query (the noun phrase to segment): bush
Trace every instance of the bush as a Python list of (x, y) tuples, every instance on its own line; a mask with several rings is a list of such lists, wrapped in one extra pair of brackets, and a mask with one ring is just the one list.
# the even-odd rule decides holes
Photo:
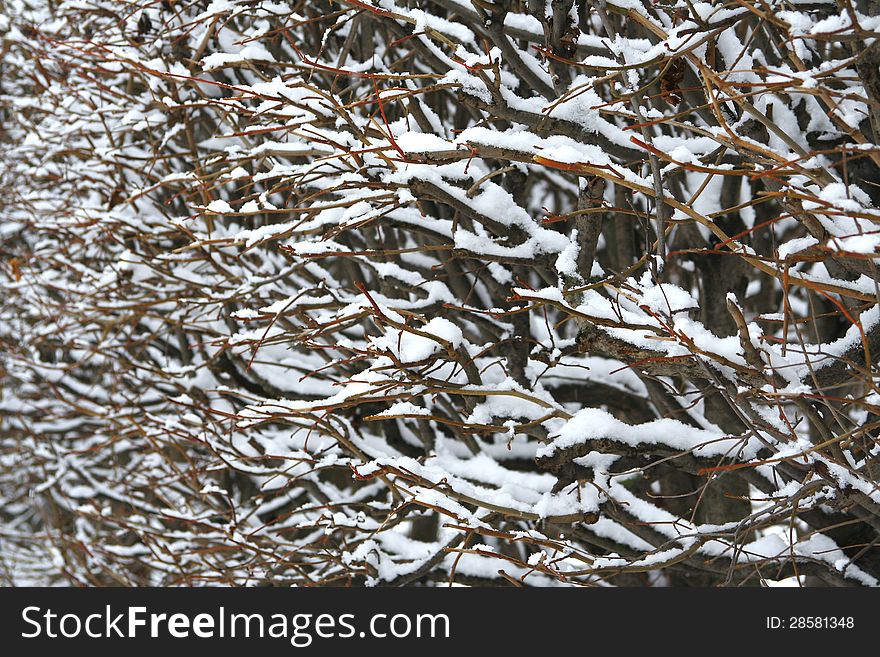
[(877, 357), (880, 353), (878, 252), (880, 51), (875, 4), (757, 2), (393, 0), (164, 0), (160, 2), (0, 0), (2, 113), (0, 231), (0, 571), (6, 583), (309, 585), (760, 585), (779, 580), (818, 585), (876, 585), (880, 575)]

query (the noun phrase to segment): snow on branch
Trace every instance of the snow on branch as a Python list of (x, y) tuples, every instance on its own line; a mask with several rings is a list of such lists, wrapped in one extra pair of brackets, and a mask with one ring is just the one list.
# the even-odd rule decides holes
[(880, 229), (880, 15), (868, 2), (575, 0), (466, 2), (459, 0), (198, 0), (186, 2), (0, 0), (0, 582), (159, 585), (485, 584), (560, 585), (876, 585), (880, 576), (880, 373)]

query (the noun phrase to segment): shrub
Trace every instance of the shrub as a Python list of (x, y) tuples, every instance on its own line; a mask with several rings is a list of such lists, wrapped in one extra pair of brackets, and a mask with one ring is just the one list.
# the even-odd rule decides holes
[(873, 3), (512, 0), (164, 0), (160, 2), (1, 0), (0, 227), (0, 557), (6, 583), (310, 585), (756, 585), (796, 577), (801, 584), (875, 585), (880, 576), (876, 361), (880, 351), (878, 253), (880, 54)]

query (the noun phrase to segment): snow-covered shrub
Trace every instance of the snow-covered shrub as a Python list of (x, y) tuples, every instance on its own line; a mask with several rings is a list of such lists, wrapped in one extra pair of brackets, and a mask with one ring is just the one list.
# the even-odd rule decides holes
[(875, 585), (880, 577), (878, 419), (880, 184), (880, 15), (867, 1), (515, 0), (0, 0), (0, 576), (6, 583), (312, 585), (325, 584), (750, 585), (796, 577), (803, 583)]

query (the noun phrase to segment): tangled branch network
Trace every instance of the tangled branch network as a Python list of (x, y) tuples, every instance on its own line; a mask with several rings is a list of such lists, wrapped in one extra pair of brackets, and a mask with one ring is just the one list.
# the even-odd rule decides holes
[(417, 585), (606, 586), (877, 585), (880, 574), (880, 371), (880, 232), (880, 5), (867, 0), (0, 0), (0, 580), (7, 584), (150, 585)]

